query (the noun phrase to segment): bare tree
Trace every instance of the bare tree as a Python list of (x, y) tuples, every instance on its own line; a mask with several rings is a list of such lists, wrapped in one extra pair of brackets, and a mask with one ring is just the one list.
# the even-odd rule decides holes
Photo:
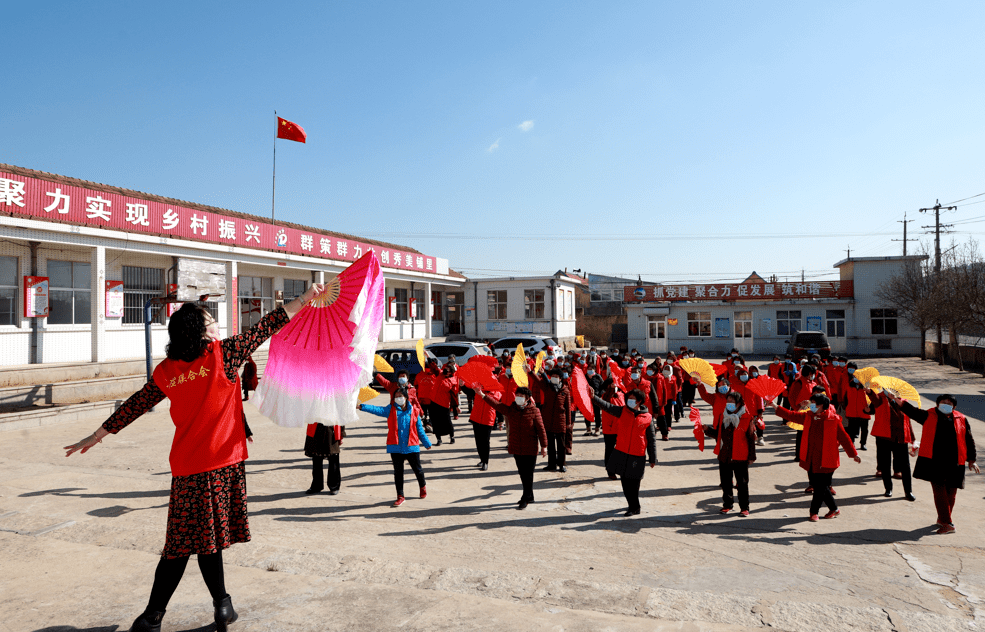
[[(929, 256), (922, 260), (907, 260), (902, 270), (878, 289), (875, 294), (877, 298), (895, 307), (903, 317), (921, 332), (921, 359), (926, 361), (926, 332), (940, 321), (940, 317), (936, 308), (934, 292), (936, 281), (932, 267), (928, 264)], [(922, 254), (927, 255), (925, 247)], [(942, 350), (938, 349), (938, 355)]]

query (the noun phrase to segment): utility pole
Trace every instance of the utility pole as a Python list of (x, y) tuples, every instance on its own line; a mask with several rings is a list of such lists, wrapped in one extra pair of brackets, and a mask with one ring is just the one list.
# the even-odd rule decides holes
[(890, 241), (902, 241), (903, 245), (903, 256), (906, 257), (907, 255), (907, 241), (920, 241), (916, 239), (910, 240), (907, 237), (907, 224), (916, 220), (908, 220), (906, 217), (906, 213), (904, 213), (904, 220), (896, 221), (903, 224), (903, 240), (894, 239)]
[[(940, 222), (940, 210), (956, 210), (957, 206), (950, 206), (942, 207), (938, 199), (933, 207), (919, 209), (920, 213), (928, 212), (932, 210), (935, 212), (935, 226), (921, 226), (925, 229), (935, 228), (935, 273), (938, 277), (935, 281), (939, 281), (939, 277), (942, 265), (941, 259), (940, 236), (942, 227), (946, 230), (953, 225), (946, 225), (942, 226)], [(942, 335), (942, 328), (940, 320), (938, 318), (937, 327), (937, 338), (938, 360), (939, 365), (944, 365)]]

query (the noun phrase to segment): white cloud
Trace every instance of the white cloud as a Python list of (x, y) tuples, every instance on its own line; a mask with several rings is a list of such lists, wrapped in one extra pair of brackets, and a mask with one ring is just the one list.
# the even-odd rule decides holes
[(499, 147), (499, 143), (501, 139), (502, 138), (498, 138), (487, 150), (487, 152), (492, 152), (496, 151)]
[(528, 120), (521, 123), (518, 127), (522, 132), (527, 132), (531, 130), (534, 126), (534, 120)]

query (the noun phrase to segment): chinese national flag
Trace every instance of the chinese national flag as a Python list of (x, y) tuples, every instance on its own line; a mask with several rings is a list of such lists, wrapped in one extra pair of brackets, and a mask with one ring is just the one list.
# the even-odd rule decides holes
[(304, 143), (306, 142), (306, 133), (302, 127), (285, 119), (278, 117), (277, 138), (289, 140)]

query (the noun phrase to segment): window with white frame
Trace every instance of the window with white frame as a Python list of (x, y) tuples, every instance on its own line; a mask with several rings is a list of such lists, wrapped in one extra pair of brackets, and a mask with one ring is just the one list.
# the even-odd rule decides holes
[(777, 336), (790, 336), (800, 331), (802, 314), (800, 310), (779, 310), (776, 312)]
[(712, 333), (712, 323), (711, 312), (687, 312), (687, 319), (688, 337), (711, 337)]
[(426, 311), (428, 307), (425, 301), (425, 289), (413, 289), (414, 309), (413, 320), (420, 321), (426, 320)]
[(846, 324), (845, 310), (826, 310), (826, 326), (828, 338), (845, 338)]
[(896, 309), (870, 309), (871, 327), (871, 331), (872, 335), (898, 335), (898, 318)]
[(17, 325), (18, 285), (18, 261), (16, 257), (0, 256), (0, 325)]
[(505, 320), (507, 317), (507, 290), (496, 290), (494, 291), (487, 291), (487, 304), (488, 312), (487, 316), (488, 320)]
[(91, 324), (91, 269), (89, 263), (49, 260), (47, 264), (47, 274), (49, 278), (49, 315), (47, 320), (48, 324)]
[(394, 288), (395, 306), (395, 311), (396, 315), (395, 320), (400, 321), (405, 321), (409, 320), (409, 313), (408, 296), (409, 290), (405, 288)]
[(307, 288), (307, 283), (305, 280), (285, 279), (283, 297), (285, 303), (292, 301), (303, 294)]
[(544, 318), (545, 291), (542, 289), (528, 289), (524, 291), (524, 318), (527, 320)]
[[(164, 269), (130, 266), (122, 266), (124, 302), (123, 324), (143, 324), (144, 320), (143, 312), (145, 303), (150, 299), (164, 296)], [(151, 307), (152, 313), (152, 323), (163, 324), (166, 312), (160, 304)]]
[(240, 276), (238, 280), (238, 287), (240, 314), (240, 324), (241, 332), (245, 332), (260, 321), (261, 317), (274, 310), (273, 279), (269, 277), (262, 277)]

